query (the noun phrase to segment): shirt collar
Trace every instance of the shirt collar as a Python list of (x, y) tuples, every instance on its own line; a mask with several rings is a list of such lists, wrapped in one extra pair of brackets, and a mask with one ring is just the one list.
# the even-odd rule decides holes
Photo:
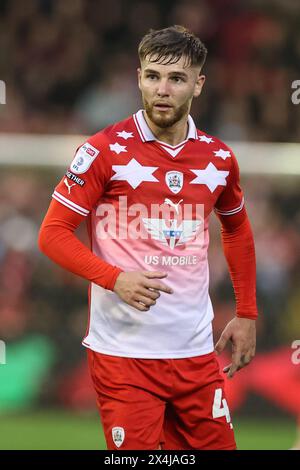
[[(143, 111), (142, 109), (133, 115), (134, 121), (141, 139), (143, 142), (154, 141), (158, 140), (153, 134), (146, 121), (144, 117)], [(194, 140), (197, 139), (197, 130), (193, 119), (189, 114), (188, 119), (188, 133), (187, 137), (185, 141), (190, 139)]]

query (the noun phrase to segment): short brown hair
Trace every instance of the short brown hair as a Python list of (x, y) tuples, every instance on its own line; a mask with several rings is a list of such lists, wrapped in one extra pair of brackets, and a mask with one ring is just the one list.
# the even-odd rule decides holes
[(178, 62), (182, 56), (186, 57), (186, 61), (185, 66), (196, 65), (202, 67), (205, 61), (207, 53), (207, 49), (200, 39), (187, 29), (184, 27), (179, 25), (175, 25), (170, 27), (159, 30), (155, 30), (151, 29), (142, 39), (139, 45), (138, 50), (139, 57), (141, 61), (148, 57), (151, 62), (155, 62), (166, 65)]

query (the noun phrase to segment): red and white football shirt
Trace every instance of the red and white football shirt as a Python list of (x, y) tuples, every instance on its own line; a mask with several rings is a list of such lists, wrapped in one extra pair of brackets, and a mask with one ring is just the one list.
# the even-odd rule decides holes
[(207, 354), (213, 351), (212, 325), (213, 311), (208, 291), (209, 277), (207, 254), (209, 240), (208, 229), (208, 218), (213, 209), (223, 215), (235, 214), (241, 210), (244, 203), (239, 181), (239, 171), (235, 156), (227, 146), (216, 138), (197, 130), (192, 118), (188, 117), (188, 134), (185, 141), (173, 147), (156, 139), (148, 127), (141, 109), (134, 116), (107, 128), (88, 139), (78, 150), (66, 174), (54, 191), (53, 198), (69, 208), (87, 218), (92, 251), (107, 262), (126, 271), (147, 270), (168, 272), (168, 277), (163, 281), (173, 289), (174, 293), (170, 295), (162, 293), (156, 304), (147, 312), (141, 312), (126, 304), (113, 292), (92, 283), (90, 298), (90, 315), (87, 335), (82, 344), (95, 351), (111, 355), (140, 358), (181, 358)]

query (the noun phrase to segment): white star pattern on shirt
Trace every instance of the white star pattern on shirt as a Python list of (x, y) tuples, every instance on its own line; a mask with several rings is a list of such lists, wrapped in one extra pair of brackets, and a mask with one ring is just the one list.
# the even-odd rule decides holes
[(127, 146), (123, 146), (116, 142), (117, 143), (111, 144), (109, 146), (111, 151), (112, 151), (118, 154), (123, 152), (127, 152), (126, 147)]
[(208, 143), (214, 142), (214, 140), (210, 137), (204, 136), (206, 135), (202, 135), (198, 137), (200, 141)]
[(124, 138), (126, 140), (129, 138), (133, 138), (133, 133), (131, 132), (121, 131), (123, 132), (117, 132), (117, 136), (120, 137)]
[(226, 160), (226, 158), (231, 157), (230, 151), (225, 150), (221, 149), (217, 150), (219, 151), (214, 151), (214, 153), (216, 157), (220, 157), (224, 160)]
[(189, 183), (194, 184), (205, 184), (210, 190), (212, 193), (219, 185), (224, 186), (227, 184), (226, 179), (230, 171), (225, 171), (219, 170), (211, 163), (209, 163), (206, 168), (202, 170), (194, 169), (190, 169), (197, 177)]
[(114, 180), (127, 181), (134, 190), (143, 182), (158, 182), (158, 179), (151, 174), (159, 168), (157, 167), (143, 166), (137, 161), (133, 158), (127, 165), (113, 165), (112, 168), (116, 173), (110, 180)]

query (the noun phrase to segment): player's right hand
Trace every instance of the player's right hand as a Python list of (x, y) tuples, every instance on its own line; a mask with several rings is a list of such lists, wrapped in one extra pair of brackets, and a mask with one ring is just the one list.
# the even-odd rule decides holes
[(159, 280), (167, 277), (167, 274), (159, 271), (134, 271), (132, 272), (121, 272), (118, 276), (113, 290), (119, 297), (129, 305), (140, 311), (148, 311), (150, 307), (156, 304), (156, 300), (160, 297), (160, 291), (165, 293), (172, 294), (173, 290), (161, 281)]

